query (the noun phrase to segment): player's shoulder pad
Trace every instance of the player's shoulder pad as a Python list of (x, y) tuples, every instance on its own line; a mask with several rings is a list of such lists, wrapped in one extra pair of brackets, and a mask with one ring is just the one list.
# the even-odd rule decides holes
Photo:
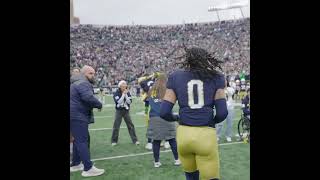
[(225, 80), (226, 80), (224, 75), (222, 74), (218, 74), (215, 78), (215, 82), (217, 90), (218, 89), (224, 89), (225, 87)]
[(179, 76), (184, 75), (185, 72), (181, 70), (177, 70), (169, 74), (168, 79), (168, 81), (171, 80), (175, 79), (178, 75)]
[(175, 72), (170, 73), (168, 77), (167, 84), (168, 85), (166, 85), (168, 89), (174, 89), (175, 87), (175, 85), (174, 80), (176, 75), (177, 77), (177, 71), (173, 71)]
[(181, 74), (185, 72), (184, 71), (179, 69), (180, 70), (176, 70), (169, 75), (173, 76), (176, 76)]

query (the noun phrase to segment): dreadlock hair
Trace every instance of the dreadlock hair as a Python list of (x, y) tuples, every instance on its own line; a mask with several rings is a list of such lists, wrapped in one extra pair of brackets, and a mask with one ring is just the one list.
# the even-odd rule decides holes
[(192, 72), (199, 76), (200, 79), (206, 79), (211, 78), (217, 75), (221, 75), (221, 73), (218, 69), (222, 70), (221, 65), (223, 62), (217, 59), (214, 55), (209, 53), (205, 50), (201, 48), (197, 47), (187, 48), (184, 44), (185, 55), (177, 58), (182, 58), (186, 59), (183, 62), (179, 63), (181, 66), (181, 68), (183, 68)]

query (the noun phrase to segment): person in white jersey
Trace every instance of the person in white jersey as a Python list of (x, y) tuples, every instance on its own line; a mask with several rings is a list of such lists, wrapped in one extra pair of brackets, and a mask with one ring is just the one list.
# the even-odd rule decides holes
[(234, 112), (234, 103), (233, 96), (235, 92), (235, 89), (229, 85), (232, 83), (227, 83), (227, 86), (225, 90), (227, 101), (228, 116), (227, 116), (226, 120), (221, 122), (221, 123), (216, 124), (217, 140), (219, 141), (222, 135), (222, 131), (224, 124), (225, 121), (227, 126), (226, 128), (225, 135), (227, 142), (231, 142), (232, 140), (232, 124)]

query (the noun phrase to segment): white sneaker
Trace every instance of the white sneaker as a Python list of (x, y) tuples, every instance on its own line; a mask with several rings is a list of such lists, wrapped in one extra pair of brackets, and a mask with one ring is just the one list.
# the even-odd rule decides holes
[(174, 165), (178, 166), (181, 165), (181, 161), (178, 159), (177, 161), (176, 159)]
[(140, 145), (140, 142), (138, 141), (135, 142), (136, 145)]
[(231, 142), (232, 141), (231, 137), (226, 137), (227, 142)]
[(74, 144), (70, 143), (70, 154), (74, 153), (73, 152), (73, 145)]
[(159, 168), (161, 165), (161, 163), (159, 162), (154, 162), (154, 166), (155, 168)]
[(247, 137), (247, 133), (246, 132), (242, 134), (242, 138)]
[(75, 166), (71, 166), (70, 168), (70, 172), (73, 172), (82, 171), (84, 167), (82, 163), (78, 164), (80, 165)]
[(147, 143), (145, 147), (146, 149), (151, 150), (152, 150), (152, 143)]
[(94, 166), (92, 166), (92, 168), (87, 171), (83, 171), (81, 175), (84, 177), (89, 177), (102, 175), (105, 171), (104, 169), (99, 169)]
[(110, 145), (114, 146), (118, 144), (117, 143), (113, 143)]
[(164, 144), (164, 148), (167, 149), (171, 148), (170, 147), (169, 141), (168, 143), (167, 140)]

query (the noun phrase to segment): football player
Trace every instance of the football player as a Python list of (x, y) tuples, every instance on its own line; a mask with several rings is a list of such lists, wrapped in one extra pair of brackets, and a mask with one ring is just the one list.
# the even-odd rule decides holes
[(250, 87), (247, 91), (247, 95), (243, 98), (242, 103), (242, 108), (244, 116), (246, 116), (250, 121)]
[(105, 92), (103, 88), (100, 88), (99, 93), (99, 99), (100, 101), (104, 106), (105, 102)]
[(246, 95), (246, 86), (245, 79), (241, 79), (240, 84), (240, 88), (239, 97), (242, 102), (243, 99)]
[[(175, 71), (168, 77), (167, 88), (164, 99), (161, 104), (160, 113), (160, 117), (168, 121), (179, 121), (179, 125), (177, 129), (177, 138), (178, 154), (187, 180), (199, 180), (199, 173), (202, 180), (219, 180), (220, 176), (220, 170), (218, 147), (216, 135), (215, 124), (221, 122), (226, 118), (228, 114), (226, 102), (225, 87), (225, 78), (219, 70), (222, 62), (218, 60), (211, 54), (202, 48), (194, 47), (189, 49), (185, 48), (184, 60), (181, 64), (184, 69)], [(178, 117), (172, 115), (172, 109), (177, 99), (180, 108)], [(213, 107), (217, 110), (214, 117)]]
[(235, 91), (235, 100), (239, 100), (240, 95), (239, 97), (239, 95), (241, 87), (240, 86), (240, 80), (236, 80), (235, 82), (236, 86)]
[[(232, 140), (232, 133), (234, 109), (234, 102), (232, 98), (233, 95), (235, 91), (230, 85), (230, 83), (228, 84), (227, 82), (227, 86), (225, 90), (225, 91), (227, 98), (227, 103), (228, 115), (225, 122), (226, 122), (226, 128), (225, 133), (227, 142), (231, 142)], [(224, 124), (224, 122), (221, 123), (217, 124), (216, 125), (216, 129), (218, 138), (217, 138), (219, 142), (219, 137), (220, 139), (222, 135), (222, 131)]]
[(249, 88), (250, 90), (250, 82), (247, 82), (246, 89), (247, 92)]

